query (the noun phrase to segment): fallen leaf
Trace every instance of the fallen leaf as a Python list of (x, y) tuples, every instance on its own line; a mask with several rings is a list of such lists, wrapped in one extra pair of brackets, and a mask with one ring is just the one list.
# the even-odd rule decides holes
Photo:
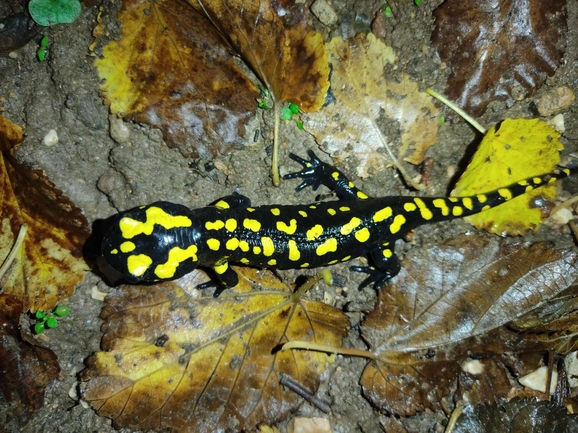
[(90, 233), (88, 229), (86, 220), (78, 208), (58, 190), (54, 186), (41, 171), (32, 169), (18, 163), (13, 155), (13, 147), (22, 140), (23, 134), (21, 128), (0, 116), (0, 150), (2, 154), (0, 161), (0, 189), (4, 196), (0, 213), (0, 257), (3, 262), (13, 247), (18, 233), (23, 224), (28, 224), (28, 230), (22, 246), (18, 251), (16, 258), (7, 272), (0, 276), (0, 281), (5, 293), (13, 295), (22, 302), (24, 311), (51, 310), (62, 300), (71, 296), (76, 286), (83, 280), (87, 267), (82, 256), (82, 248)]
[[(405, 257), (401, 272), (379, 293), (376, 308), (363, 322), (362, 333), (378, 360), (369, 364), (364, 371), (361, 380), (363, 391), (377, 407), (392, 413), (408, 415), (427, 408), (439, 408), (439, 395), (445, 395), (457, 376), (460, 353), (456, 348), (465, 345), (468, 351), (500, 351), (488, 346), (498, 341), (493, 337), (484, 345), (473, 350), (471, 337), (481, 336), (506, 324), (541, 305), (575, 284), (578, 267), (578, 254), (573, 251), (554, 249), (546, 243), (522, 243), (510, 245), (496, 238), (463, 235), (446, 243)], [(467, 356), (466, 350), (461, 350), (461, 356)], [(542, 344), (543, 351), (549, 345)]]
[[(560, 160), (559, 152), (564, 148), (558, 139), (561, 135), (545, 122), (538, 119), (507, 119), (488, 131), (465, 171), (460, 178), (451, 194), (453, 196), (467, 196), (489, 192), (531, 177), (543, 175), (556, 169), (556, 165)], [(548, 215), (549, 211), (542, 203), (556, 198), (556, 185), (547, 185), (516, 198), (498, 207), (464, 218), (477, 228), (501, 235), (520, 235), (539, 226)]]
[[(421, 164), (428, 148), (435, 143), (437, 136), (439, 111), (434, 105), (430, 96), (418, 90), (418, 86), (403, 74), (399, 81), (386, 76), (386, 68), (397, 60), (393, 50), (371, 34), (359, 34), (348, 40), (334, 38), (327, 46), (332, 67), (331, 84), (335, 101), (317, 112), (304, 116), (304, 128), (314, 135), (321, 148), (337, 159), (344, 159), (344, 155), (353, 155), (359, 162), (356, 173), (358, 177), (365, 177), (383, 170), (386, 165), (394, 163), (403, 170), (399, 161), (404, 160), (412, 164)], [(382, 124), (395, 122), (396, 139), (388, 138)], [(405, 180), (411, 183), (411, 179), (406, 175)]]
[(32, 415), (44, 405), (44, 396), (46, 388), (58, 375), (60, 371), (56, 355), (49, 349), (33, 345), (23, 340), (20, 334), (20, 317), (23, 312), (23, 302), (12, 295), (0, 294), (0, 369), (2, 380), (0, 380), (0, 388), (4, 401), (10, 403), (7, 415), (12, 422), (16, 420), (19, 427), (23, 427), (30, 419)]
[(248, 126), (255, 116), (257, 90), (236, 65), (227, 42), (217, 30), (206, 18), (184, 2), (165, 0), (128, 0), (123, 2), (117, 17), (122, 24), (121, 39), (110, 43), (103, 50), (104, 57), (95, 62), (100, 78), (107, 81), (101, 86), (112, 112), (161, 128), (169, 145), (178, 148), (184, 156), (211, 158), (219, 153), (227, 154), (236, 146), (247, 143), (245, 136), (254, 132)]
[(541, 1), (501, 0), (447, 0), (434, 11), (436, 26), (431, 40), (438, 49), (441, 59), (453, 69), (448, 81), (446, 93), (449, 99), (454, 101), (473, 117), (480, 116), (492, 100), (503, 100), (511, 107), (515, 101), (533, 95), (548, 76), (552, 76), (562, 61), (567, 29), (565, 0)]
[[(350, 322), (342, 312), (322, 303), (303, 300), (270, 277), (260, 278), (261, 271), (244, 268), (240, 286), (216, 298), (208, 296), (191, 297), (173, 282), (155, 286), (125, 286), (114, 290), (108, 296), (101, 316), (105, 322), (103, 344), (104, 352), (98, 352), (90, 359), (88, 369), (83, 372), (82, 394), (98, 411), (100, 415), (112, 418), (115, 426), (137, 429), (170, 429), (200, 433), (230, 429), (237, 431), (252, 429), (259, 423), (271, 424), (282, 419), (299, 406), (301, 400), (296, 394), (279, 386), (279, 374), (285, 374), (314, 392), (330, 360), (327, 355), (309, 351), (281, 352), (277, 350), (285, 341), (298, 339), (339, 344)], [(268, 287), (263, 291), (251, 291), (257, 280)]]

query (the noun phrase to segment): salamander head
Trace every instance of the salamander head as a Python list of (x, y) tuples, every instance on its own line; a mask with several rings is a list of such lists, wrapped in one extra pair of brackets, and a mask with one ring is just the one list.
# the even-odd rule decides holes
[(128, 282), (169, 280), (181, 277), (195, 269), (198, 264), (198, 248), (193, 242), (192, 230), (193, 220), (191, 210), (184, 206), (167, 202), (157, 202), (147, 206), (143, 206), (118, 214), (112, 226), (104, 237), (102, 245), (102, 253), (109, 266), (123, 273)]

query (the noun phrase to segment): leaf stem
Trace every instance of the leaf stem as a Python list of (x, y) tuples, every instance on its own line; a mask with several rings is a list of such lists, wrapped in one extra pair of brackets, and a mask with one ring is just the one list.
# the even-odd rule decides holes
[(0, 268), (0, 280), (2, 278), (14, 260), (23, 242), (28, 229), (28, 224), (22, 224), (19, 230), (18, 235), (11, 250)]
[(550, 216), (552, 216), (560, 210), (564, 208), (566, 208), (577, 202), (578, 202), (578, 195), (576, 195), (555, 206), (550, 212)]
[(275, 187), (279, 186), (280, 184), (279, 166), (278, 162), (279, 158), (278, 156), (279, 152), (280, 116), (280, 105), (277, 99), (274, 99), (274, 136), (272, 154), (272, 182)]
[(426, 88), (425, 90), (428, 94), (437, 99), (455, 112), (459, 115), (473, 127), (481, 133), (484, 134), (486, 133), (486, 129), (473, 118), (464, 111), (453, 102), (449, 100), (444, 96), (438, 93), (434, 90), (430, 88)]
[(298, 349), (311, 350), (336, 354), (368, 358), (373, 360), (377, 360), (376, 355), (371, 352), (364, 350), (351, 348), (339, 347), (305, 341), (291, 341), (283, 345), (281, 349), (283, 351), (293, 349)]

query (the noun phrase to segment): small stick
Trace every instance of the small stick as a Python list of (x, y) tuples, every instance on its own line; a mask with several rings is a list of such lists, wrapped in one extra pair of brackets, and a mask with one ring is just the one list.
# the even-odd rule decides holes
[(279, 383), (283, 386), (289, 389), (294, 392), (325, 413), (329, 413), (331, 410), (329, 403), (315, 396), (311, 392), (298, 382), (297, 382), (292, 378), (286, 375), (287, 374), (280, 373), (280, 378)]

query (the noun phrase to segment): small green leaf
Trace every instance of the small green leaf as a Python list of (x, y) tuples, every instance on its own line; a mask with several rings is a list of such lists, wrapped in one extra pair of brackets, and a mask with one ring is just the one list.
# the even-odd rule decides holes
[(281, 109), (281, 120), (290, 120), (293, 116), (293, 114), (289, 108), (285, 107)]
[(258, 108), (266, 110), (270, 108), (268, 105), (266, 101), (262, 100), (257, 100), (258, 106)]
[(40, 311), (36, 311), (35, 316), (36, 319), (42, 319), (46, 317), (46, 314), (43, 312), (39, 310)]
[(386, 6), (384, 12), (385, 16), (389, 18), (393, 16), (392, 10), (390, 6)]
[(438, 124), (441, 125), (444, 123), (445, 123), (445, 116), (443, 115), (441, 115), (439, 119)]
[(35, 22), (42, 26), (47, 26), (64, 23), (71, 23), (81, 14), (81, 6), (79, 0), (30, 0), (29, 5), (29, 12)]
[(46, 48), (48, 45), (49, 38), (48, 35), (44, 35), (40, 42), (40, 46), (43, 48)]
[(70, 307), (69, 307), (65, 305), (59, 305), (55, 308), (54, 313), (55, 314), (60, 317), (64, 317), (68, 315), (70, 311)]
[(46, 57), (47, 50), (43, 48), (40, 48), (37, 52), (37, 56), (40, 62), (44, 61)]
[(298, 129), (303, 130), (303, 122), (301, 121), (296, 121), (296, 126), (297, 124)]
[(414, 2), (416, 6), (420, 6), (422, 2), (422, 0), (414, 0)]
[(49, 328), (54, 328), (58, 327), (58, 322), (56, 318), (52, 317), (51, 317), (46, 320), (46, 326)]
[(45, 331), (45, 327), (44, 322), (38, 322), (34, 327), (34, 332), (37, 334), (41, 334)]
[(299, 113), (299, 109), (298, 105), (293, 103), (289, 103), (288, 107), (292, 114), (297, 114)]

